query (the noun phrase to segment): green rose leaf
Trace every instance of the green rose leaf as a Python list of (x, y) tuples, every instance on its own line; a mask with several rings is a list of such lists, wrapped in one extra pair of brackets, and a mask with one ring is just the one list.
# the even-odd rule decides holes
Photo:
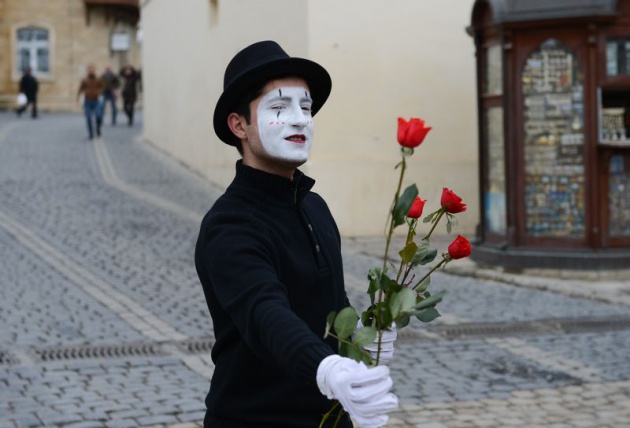
[(432, 221), (434, 217), (437, 213), (438, 212), (434, 212), (429, 214), (423, 218), (423, 223), (427, 223), (432, 222)]
[(378, 318), (381, 326), (390, 326), (394, 319), (393, 320), (391, 309), (389, 304), (390, 300), (394, 293), (386, 294), (385, 300), (376, 306), (374, 310), (374, 314), (378, 314)]
[(377, 334), (377, 330), (373, 327), (369, 326), (364, 326), (355, 332), (353, 339), (353, 343), (354, 343), (358, 346), (364, 346), (373, 343), (375, 339)]
[(429, 287), (431, 280), (431, 276), (429, 275), (421, 282), (416, 286), (415, 290), (419, 293), (421, 293), (425, 291)]
[(433, 295), (432, 295), (426, 299), (419, 302), (415, 305), (415, 311), (419, 311), (426, 308), (435, 306), (436, 304), (440, 302), (447, 291), (443, 290)]
[(447, 221), (446, 225), (447, 233), (450, 234), (452, 230), (457, 228), (458, 226), (458, 222), (457, 218), (453, 215), (449, 213), (447, 213)]
[(426, 254), (417, 264), (424, 265), (430, 263), (436, 258), (437, 254), (437, 249), (430, 249)]
[(391, 313), (392, 319), (398, 319), (399, 315), (404, 315), (412, 312), (416, 305), (416, 294), (411, 290), (407, 288), (402, 288), (401, 290), (392, 294), (389, 300), (389, 306)]
[(411, 261), (414, 257), (418, 250), (418, 245), (414, 242), (412, 241), (406, 244), (406, 245), (399, 253), (403, 262), (403, 263), (407, 263)]
[(432, 321), (440, 316), (440, 314), (434, 307), (430, 307), (417, 312), (416, 313), (416, 317), (421, 321), (427, 323)]
[(339, 349), (338, 351), (340, 356), (345, 357), (350, 357), (349, 353), (352, 348), (349, 343), (345, 342), (339, 342)]
[(398, 200), (393, 212), (394, 225), (397, 226), (403, 224), (411, 206), (416, 196), (418, 196), (418, 190), (416, 185), (414, 183), (405, 189), (403, 193)]
[(413, 265), (417, 265), (421, 263), (425, 258), (426, 257), (429, 250), (429, 240), (427, 239), (422, 239), (418, 248), (411, 261)]
[(371, 268), (368, 273), (368, 277), (369, 283), (368, 290), (367, 292), (370, 297), (372, 306), (374, 304), (376, 292), (381, 288), (381, 272), (379, 268)]
[(326, 326), (325, 331), (324, 338), (327, 338), (329, 335), (335, 319), (336, 313), (337, 312), (333, 311), (328, 314), (326, 321)]
[(351, 305), (339, 311), (334, 321), (334, 328), (337, 334), (340, 339), (346, 339), (350, 337), (356, 328), (358, 315), (357, 315), (356, 311)]
[(396, 322), (397, 328), (400, 329), (407, 326), (410, 322), (410, 316), (406, 315), (408, 316), (401, 316)]
[(370, 353), (358, 347), (352, 346), (348, 346), (348, 357), (353, 359), (358, 362), (362, 362), (368, 366), (373, 365), (372, 359)]

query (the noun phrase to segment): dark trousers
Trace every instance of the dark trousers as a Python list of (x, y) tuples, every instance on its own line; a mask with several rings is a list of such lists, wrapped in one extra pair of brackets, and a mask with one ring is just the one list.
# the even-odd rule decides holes
[(134, 112), (136, 99), (134, 98), (124, 97), (123, 100), (123, 105), (126, 116), (127, 114), (128, 121), (128, 125), (132, 127), (134, 120)]
[(27, 103), (21, 107), (16, 110), (18, 116), (21, 116), (28, 107), (31, 106), (31, 114), (32, 118), (36, 118), (38, 114), (37, 113), (37, 103), (36, 98), (31, 98), (33, 99), (28, 99)]
[(103, 116), (105, 116), (105, 112), (106, 110), (107, 104), (111, 104), (112, 114), (112, 124), (114, 125), (116, 124), (117, 110), (116, 102), (116, 98), (113, 92), (104, 92), (103, 97)]

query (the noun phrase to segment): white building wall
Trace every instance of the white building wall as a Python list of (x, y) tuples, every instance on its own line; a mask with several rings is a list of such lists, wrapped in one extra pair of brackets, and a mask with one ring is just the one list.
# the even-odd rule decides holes
[(474, 43), (464, 30), (469, 23), (473, 0), (268, 0), (184, 0), (180, 2), (165, 0), (144, 0), (142, 10), (145, 107), (145, 138), (223, 187), (231, 182), (234, 161), (239, 157), (234, 149), (219, 142), (212, 129), (212, 111), (222, 89), (223, 71), (234, 53), (251, 42), (266, 39), (276, 39), (290, 55), (307, 57), (325, 66), (333, 78), (333, 91), (326, 105), (316, 117), (315, 137), (311, 160), (302, 168), (318, 181), (314, 189), (327, 200), (344, 236), (382, 234), (398, 174), (394, 167), (400, 158), (396, 138), (397, 116), (424, 118), (433, 129), (411, 160), (406, 185), (416, 182), (423, 198), (430, 199), (425, 212), (438, 206), (442, 186), (450, 187), (468, 203), (469, 211), (458, 216), (462, 233), (471, 236), (478, 221), (478, 173)]

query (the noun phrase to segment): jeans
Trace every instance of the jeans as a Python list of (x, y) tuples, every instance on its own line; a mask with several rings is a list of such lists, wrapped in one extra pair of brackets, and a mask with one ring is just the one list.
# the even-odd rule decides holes
[(116, 99), (115, 94), (112, 92), (104, 92), (103, 97), (103, 112), (102, 116), (104, 117), (106, 108), (108, 103), (112, 104), (111, 105), (112, 113), (112, 124), (115, 125), (116, 123), (117, 112)]
[(89, 100), (85, 99), (83, 107), (84, 107), (84, 114), (86, 119), (89, 136), (90, 140), (94, 137), (92, 117), (94, 116), (96, 121), (96, 135), (100, 137), (103, 112), (103, 105), (101, 101), (97, 99), (95, 100)]

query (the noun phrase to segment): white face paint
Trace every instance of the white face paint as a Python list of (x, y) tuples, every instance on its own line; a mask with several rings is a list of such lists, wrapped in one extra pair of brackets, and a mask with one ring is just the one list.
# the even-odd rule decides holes
[(312, 99), (306, 88), (298, 86), (276, 88), (267, 93), (259, 102), (257, 110), (257, 122), (261, 144), (270, 157), (295, 162), (305, 162), (308, 158), (311, 147), (314, 127), (311, 112)]

